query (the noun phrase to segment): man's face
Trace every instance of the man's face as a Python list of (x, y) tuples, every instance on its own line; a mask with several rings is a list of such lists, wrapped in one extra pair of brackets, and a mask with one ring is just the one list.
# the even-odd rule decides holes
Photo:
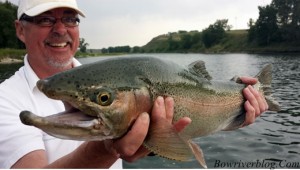
[(72, 58), (76, 52), (79, 45), (79, 31), (78, 26), (72, 27), (65, 26), (61, 21), (61, 17), (77, 17), (77, 13), (74, 11), (67, 8), (58, 8), (46, 12), (39, 15), (38, 17), (46, 16), (56, 18), (56, 22), (53, 26), (45, 27), (35, 24), (37, 23), (27, 22), (21, 23), (24, 28), (24, 36), (23, 40), (26, 45), (29, 60), (31, 65), (39, 65), (44, 64), (49, 66), (53, 68), (58, 68), (63, 69), (70, 66), (72, 61)]

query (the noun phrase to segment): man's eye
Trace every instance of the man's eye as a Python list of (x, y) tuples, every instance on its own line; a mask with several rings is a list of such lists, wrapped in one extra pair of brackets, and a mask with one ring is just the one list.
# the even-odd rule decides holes
[(53, 21), (53, 19), (45, 17), (44, 18), (40, 18), (38, 21), (39, 24), (48, 23), (52, 23)]
[(62, 20), (63, 23), (67, 26), (73, 27), (78, 25), (80, 21), (79, 18), (75, 17), (63, 17)]
[(64, 22), (71, 23), (75, 23), (76, 22), (76, 18), (68, 17), (64, 19), (66, 21)]
[(70, 23), (72, 23), (73, 22), (71, 18), (67, 18), (66, 17), (65, 22)]

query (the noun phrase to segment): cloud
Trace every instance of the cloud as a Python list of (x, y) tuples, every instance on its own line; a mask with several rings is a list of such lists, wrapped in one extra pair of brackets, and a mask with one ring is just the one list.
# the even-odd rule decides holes
[(246, 29), (248, 20), (251, 18), (257, 19), (258, 15), (258, 11), (257, 7), (260, 5), (270, 4), (271, 0), (238, 0), (234, 1), (230, 0), (212, 0), (208, 1), (200, 0), (119, 0), (108, 0), (94, 1), (90, 0), (88, 1), (78, 1), (81, 8), (87, 13), (87, 17), (81, 25), (82, 35), (91, 44), (90, 48), (98, 48), (122, 45), (139, 46), (144, 45), (154, 37), (163, 34), (180, 30), (198, 30), (200, 31), (216, 21), (218, 19), (229, 19), (229, 23), (233, 26), (234, 29)]
[[(233, 29), (246, 29), (249, 18), (257, 19), (258, 15), (258, 6), (270, 4), (271, 0), (198, 0), (77, 0), (79, 7), (86, 13), (87, 17), (82, 19), (80, 25), (81, 33), (81, 37), (86, 39), (86, 41), (90, 44), (89, 48), (100, 48), (114, 46), (128, 45), (133, 46), (137, 45), (140, 46), (144, 45), (156, 36), (170, 32), (175, 32), (179, 30), (187, 30), (185, 31), (197, 30), (201, 31), (205, 28), (214, 23), (218, 19), (229, 19), (229, 24), (233, 26)], [(15, 2), (17, 0), (9, 0)]]

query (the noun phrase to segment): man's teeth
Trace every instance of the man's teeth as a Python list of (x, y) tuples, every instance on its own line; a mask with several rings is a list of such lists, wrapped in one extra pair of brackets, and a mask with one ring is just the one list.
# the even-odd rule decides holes
[(48, 45), (51, 45), (49, 46), (56, 47), (64, 47), (68, 44), (66, 43), (52, 43)]

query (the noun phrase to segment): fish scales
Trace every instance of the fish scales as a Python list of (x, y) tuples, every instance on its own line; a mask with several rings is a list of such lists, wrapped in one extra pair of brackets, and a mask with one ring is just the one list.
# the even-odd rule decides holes
[[(123, 136), (131, 126), (140, 113), (146, 112), (150, 114), (155, 99), (159, 96), (172, 96), (175, 102), (173, 123), (183, 117), (190, 117), (192, 121), (184, 130), (178, 133), (166, 119), (160, 119), (154, 122), (151, 121), (147, 137), (143, 143), (146, 147), (160, 156), (175, 160), (186, 161), (196, 158), (202, 166), (207, 167), (201, 148), (192, 141), (193, 138), (209, 135), (222, 130), (233, 130), (241, 127), (245, 118), (245, 111), (243, 105), (245, 101), (241, 90), (246, 86), (238, 83), (239, 79), (224, 81), (213, 80), (207, 71), (203, 61), (195, 61), (186, 68), (170, 61), (149, 57), (119, 57), (85, 65), (63, 72), (43, 80), (38, 81), (37, 88), (50, 98), (64, 101), (71, 108), (64, 113), (60, 113), (47, 117), (41, 117), (29, 111), (20, 112), (20, 119), (24, 124), (37, 127), (49, 134), (59, 138), (75, 140), (98, 140), (115, 139)], [(259, 83), (254, 86), (262, 95), (267, 88), (265, 95), (271, 110), (278, 111), (280, 106), (270, 96), (271, 71), (272, 67), (268, 64), (257, 76)]]

